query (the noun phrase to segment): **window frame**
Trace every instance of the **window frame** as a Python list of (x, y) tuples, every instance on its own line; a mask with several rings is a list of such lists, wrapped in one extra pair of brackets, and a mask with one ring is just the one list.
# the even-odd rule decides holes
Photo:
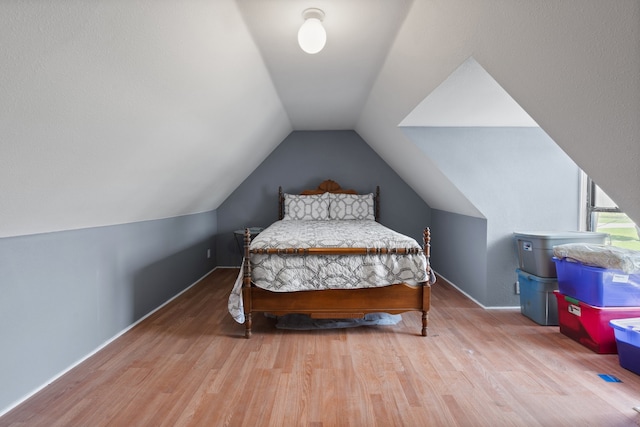
[(597, 220), (595, 214), (603, 212), (623, 213), (617, 204), (615, 208), (605, 207), (598, 207), (595, 203), (596, 198), (595, 196), (597, 185), (587, 174), (586, 179), (586, 208), (587, 206), (586, 215), (586, 227), (587, 231), (594, 231), (597, 227)]

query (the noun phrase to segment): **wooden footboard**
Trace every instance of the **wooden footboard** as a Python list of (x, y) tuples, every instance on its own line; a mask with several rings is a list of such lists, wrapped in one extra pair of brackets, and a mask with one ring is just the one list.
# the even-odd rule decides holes
[[(312, 318), (340, 319), (345, 318), (363, 318), (366, 314), (375, 313), (381, 313), (398, 314), (410, 311), (423, 311), (422, 335), (427, 336), (428, 311), (430, 304), (430, 285), (411, 286), (403, 283), (377, 288), (307, 291), (284, 293), (278, 293), (252, 286), (250, 290), (252, 302), (252, 312), (267, 312), (279, 316), (292, 313), (308, 314)], [(247, 338), (251, 336), (251, 325), (247, 324), (245, 330)]]
[[(427, 336), (428, 316), (430, 305), (430, 286), (427, 282), (418, 286), (411, 286), (403, 283), (377, 288), (288, 292), (273, 292), (256, 287), (251, 280), (251, 272), (250, 257), (251, 253), (271, 253), (263, 250), (250, 250), (249, 246), (251, 241), (250, 229), (246, 229), (244, 239), (244, 260), (243, 295), (245, 318), (245, 337), (250, 339), (252, 332), (252, 312), (266, 312), (276, 315), (295, 313), (307, 314), (314, 318), (363, 318), (366, 314), (379, 312), (397, 314), (410, 311), (422, 311), (422, 336)], [(294, 249), (272, 253), (311, 254), (342, 254), (393, 253), (409, 253), (393, 248), (351, 248), (334, 250), (326, 248)], [(426, 228), (423, 234), (425, 256), (429, 259), (430, 247), (430, 230)]]

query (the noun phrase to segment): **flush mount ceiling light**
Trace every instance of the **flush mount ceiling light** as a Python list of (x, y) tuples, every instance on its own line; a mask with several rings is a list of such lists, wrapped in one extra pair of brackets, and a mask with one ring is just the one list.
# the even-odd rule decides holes
[(302, 15), (305, 21), (300, 28), (298, 32), (298, 42), (302, 50), (310, 54), (314, 54), (320, 52), (326, 44), (326, 32), (322, 24), (325, 15), (322, 10), (315, 8), (309, 8), (304, 11)]

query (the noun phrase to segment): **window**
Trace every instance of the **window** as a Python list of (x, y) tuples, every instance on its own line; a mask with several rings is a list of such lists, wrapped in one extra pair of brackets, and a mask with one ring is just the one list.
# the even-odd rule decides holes
[(632, 249), (640, 250), (640, 229), (625, 213), (620, 210), (613, 200), (589, 178), (587, 178), (586, 187), (587, 215), (587, 230), (601, 232), (609, 234), (611, 238), (611, 245)]

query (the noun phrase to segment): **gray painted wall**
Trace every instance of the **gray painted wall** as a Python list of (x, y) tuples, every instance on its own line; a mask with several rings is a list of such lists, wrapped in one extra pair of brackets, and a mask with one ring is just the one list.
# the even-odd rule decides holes
[(240, 265), (241, 256), (233, 236), (233, 230), (249, 226), (267, 226), (278, 218), (278, 187), (282, 186), (284, 192), (294, 193), (309, 188), (314, 188), (325, 179), (333, 179), (346, 188), (352, 188), (360, 192), (375, 192), (376, 185), (380, 185), (381, 197), (381, 223), (404, 234), (412, 236), (422, 243), (422, 231), (431, 222), (431, 209), (354, 131), (293, 131), (263, 162), (223, 203), (218, 209), (218, 266)]
[(431, 244), (431, 259), (434, 269), (446, 279), (460, 288), (477, 300), (485, 300), (487, 291), (487, 268), (488, 262), (487, 239), (487, 220), (483, 218), (476, 218), (444, 211), (432, 209)]
[[(405, 128), (404, 133), (427, 154), (442, 171), (478, 209), (486, 219), (486, 249), (476, 256), (486, 259), (486, 278), (479, 277), (472, 271), (462, 274), (453, 269), (477, 268), (477, 260), (461, 258), (457, 267), (433, 263), (435, 269), (448, 278), (460, 277), (460, 281), (452, 280), (455, 284), (485, 306), (519, 306), (519, 298), (515, 293), (517, 259), (512, 236), (514, 231), (567, 231), (579, 229), (579, 168), (541, 128)], [(451, 227), (460, 219), (442, 220), (443, 212), (437, 217), (445, 229), (433, 231), (446, 234), (447, 239), (462, 239), (447, 243), (462, 250), (470, 241)], [(434, 251), (434, 260), (439, 255)]]
[[(6, 238), (0, 240), (0, 339), (2, 343), (0, 354), (0, 413), (29, 394), (193, 283), (215, 267), (215, 237), (217, 226), (216, 211), (206, 213), (121, 225)], [(212, 251), (210, 259), (206, 258), (209, 247)]]

